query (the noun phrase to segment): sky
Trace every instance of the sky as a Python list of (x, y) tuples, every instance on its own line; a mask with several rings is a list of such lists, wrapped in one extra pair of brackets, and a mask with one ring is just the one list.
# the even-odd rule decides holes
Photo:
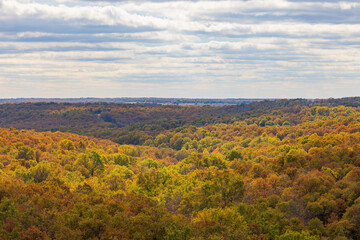
[(150, 1), (92, 0), (0, 0), (0, 98), (39, 97), (47, 98), (58, 97), (165, 97), (210, 98), (317, 98), (360, 96), (360, 0), (335, 1), (331, 0), (318, 1), (312, 0), (282, 0), (176, 1), (156, 0)]

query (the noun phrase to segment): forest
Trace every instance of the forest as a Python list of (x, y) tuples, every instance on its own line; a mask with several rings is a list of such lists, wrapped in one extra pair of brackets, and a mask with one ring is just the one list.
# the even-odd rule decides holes
[(155, 239), (178, 240), (192, 239), (307, 240), (334, 239), (339, 240), (360, 238), (360, 98), (344, 98), (342, 99), (312, 100), (301, 99), (264, 101), (217, 107), (211, 106), (173, 106), (103, 103), (36, 103), (0, 104), (0, 239)]

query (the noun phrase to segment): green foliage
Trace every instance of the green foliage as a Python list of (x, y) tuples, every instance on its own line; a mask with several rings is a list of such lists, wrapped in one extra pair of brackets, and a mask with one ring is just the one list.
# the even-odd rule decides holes
[(16, 147), (17, 151), (16, 156), (17, 159), (22, 159), (29, 160), (34, 158), (34, 151), (31, 147), (25, 146), (21, 144), (17, 144)]
[(111, 161), (115, 164), (122, 166), (130, 166), (130, 157), (124, 154), (118, 154), (114, 155), (110, 157), (110, 161)]
[(277, 238), (275, 239), (280, 240), (320, 240), (320, 238), (316, 236), (312, 236), (308, 233), (304, 232), (296, 232), (289, 230), (286, 231), (286, 232)]
[[(75, 149), (75, 147), (72, 141), (71, 141), (67, 139), (63, 139), (65, 140), (61, 140), (59, 144), (59, 145), (61, 149), (70, 151)], [(82, 144), (80, 142), (79, 146), (80, 144), (80, 148), (83, 148)]]
[(235, 160), (236, 159), (242, 159), (243, 156), (240, 150), (234, 149), (230, 151), (226, 154), (226, 160), (231, 161)]
[(49, 176), (51, 172), (51, 168), (49, 164), (46, 162), (42, 162), (33, 168), (31, 170), (33, 177), (35, 183), (39, 183), (46, 180)]
[(149, 158), (141, 162), (141, 165), (150, 169), (151, 168), (156, 168), (154, 169), (158, 168), (158, 163), (153, 159)]
[(349, 208), (347, 210), (345, 214), (345, 219), (348, 220), (349, 225), (347, 226), (351, 233), (351, 236), (355, 239), (356, 239), (360, 238), (360, 228), (359, 230), (360, 222), (360, 198), (358, 198), (354, 205), (353, 205)]
[(249, 139), (245, 139), (245, 140), (241, 142), (242, 147), (247, 148), (252, 140), (253, 139), (247, 138)]
[(24, 168), (19, 168), (14, 171), (14, 176), (21, 178), (22, 180), (26, 182), (29, 181), (33, 181), (34, 179), (33, 173), (31, 171)]
[(194, 227), (195, 235), (199, 237), (200, 236), (206, 239), (213, 239), (217, 238), (221, 239), (221, 236), (227, 235), (231, 239), (236, 239), (241, 238), (244, 234), (244, 230), (246, 229), (246, 225), (242, 216), (238, 212), (233, 209), (229, 208), (209, 208), (211, 209), (206, 209), (197, 213), (196, 217), (192, 220), (192, 224)]
[(321, 236), (326, 235), (326, 230), (324, 226), (322, 221), (321, 220), (317, 218), (314, 218), (310, 220), (308, 224), (308, 229), (315, 235)]
[(97, 174), (101, 174), (104, 171), (105, 167), (103, 160), (101, 158), (100, 154), (95, 151), (91, 151), (88, 155), (90, 160), (89, 171), (91, 175)]

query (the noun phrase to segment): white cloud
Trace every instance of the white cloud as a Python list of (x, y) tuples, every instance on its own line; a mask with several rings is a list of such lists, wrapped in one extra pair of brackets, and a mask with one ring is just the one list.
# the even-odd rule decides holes
[[(352, 93), (360, 88), (360, 53), (360, 16), (356, 14), (360, 7), (360, 3), (352, 1), (288, 1), (284, 0), (214, 1), (102, 1), (40, 0), (0, 0), (0, 83), (3, 96), (26, 97), (25, 89), (30, 90), (32, 96), (82, 96), (128, 96), (142, 96), (233, 97), (292, 97), (321, 97)], [(336, 84), (343, 84), (336, 92)], [(58, 92), (51, 90), (57, 86)]]

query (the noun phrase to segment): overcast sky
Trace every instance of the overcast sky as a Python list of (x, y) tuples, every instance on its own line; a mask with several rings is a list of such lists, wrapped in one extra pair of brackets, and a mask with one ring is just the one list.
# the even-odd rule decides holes
[(249, 0), (217, 1), (175, 1), (155, 0), (151, 1), (41, 0), (0, 0), (0, 98), (19, 97), (171, 97), (246, 98), (322, 98), (360, 95), (360, 1)]

